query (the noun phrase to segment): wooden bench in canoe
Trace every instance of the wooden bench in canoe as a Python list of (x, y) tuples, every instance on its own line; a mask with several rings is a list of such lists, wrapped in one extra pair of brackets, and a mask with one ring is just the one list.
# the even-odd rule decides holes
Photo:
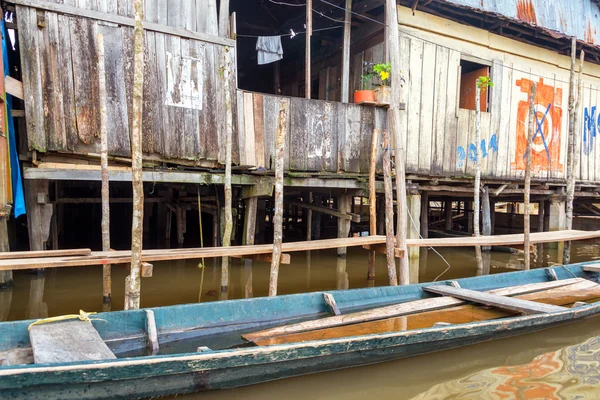
[[(103, 342), (118, 359), (105, 352), (99, 360), (50, 360), (45, 364), (33, 364), (31, 345), (38, 351), (35, 337), (30, 338), (28, 327), (32, 321), (0, 322), (0, 393), (8, 398), (23, 399), (38, 397), (70, 399), (159, 397), (203, 390), (221, 389), (252, 384), (304, 374), (375, 363), (529, 333), (600, 315), (599, 269), (588, 263), (543, 270), (522, 271), (456, 280), (454, 286), (447, 282), (350, 290), (313, 293), (184, 305), (98, 314), (92, 325)], [(443, 295), (427, 292), (435, 286), (443, 287)], [(241, 336), (254, 338), (253, 343), (243, 342)], [(168, 346), (172, 341), (192, 340)], [(538, 313), (523, 316), (522, 311)], [(96, 337), (94, 346), (101, 345)]]

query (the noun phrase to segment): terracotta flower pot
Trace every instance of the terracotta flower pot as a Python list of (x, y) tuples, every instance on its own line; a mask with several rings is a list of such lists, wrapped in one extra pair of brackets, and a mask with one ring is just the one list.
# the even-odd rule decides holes
[(374, 91), (372, 90), (358, 90), (354, 92), (354, 103), (370, 102), (374, 102), (375, 100)]

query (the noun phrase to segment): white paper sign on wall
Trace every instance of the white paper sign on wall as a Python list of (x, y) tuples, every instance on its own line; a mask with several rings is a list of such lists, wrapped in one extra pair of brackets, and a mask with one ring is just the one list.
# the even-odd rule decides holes
[[(167, 51), (167, 91), (165, 104), (171, 106), (202, 110), (203, 82), (202, 75), (202, 61), (203, 57), (200, 53), (198, 57), (193, 57), (177, 55)], [(204, 52), (203, 48), (198, 51)]]

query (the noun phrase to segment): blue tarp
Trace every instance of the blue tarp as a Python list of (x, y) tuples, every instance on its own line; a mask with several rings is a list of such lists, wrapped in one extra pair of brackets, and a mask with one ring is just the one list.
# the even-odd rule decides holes
[[(9, 137), (9, 148), (11, 171), (11, 176), (13, 200), (13, 207), (14, 217), (16, 218), (26, 213), (26, 210), (21, 172), (18, 158), (17, 145), (13, 119), (11, 111), (12, 109), (12, 96), (8, 94), (6, 95), (7, 115), (7, 121)], [(9, 39), (8, 32), (5, 27), (4, 20), (0, 20), (3, 36), (2, 44), (3, 52), (4, 75), (9, 75), (9, 68), (7, 48), (7, 42)]]

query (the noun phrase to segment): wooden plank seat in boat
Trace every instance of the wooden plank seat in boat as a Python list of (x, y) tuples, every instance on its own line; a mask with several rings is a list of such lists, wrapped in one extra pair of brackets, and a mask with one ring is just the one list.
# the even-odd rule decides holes
[[(295, 343), (313, 340), (324, 340), (355, 336), (377, 334), (420, 329), (433, 327), (437, 323), (442, 322), (449, 323), (453, 325), (515, 316), (515, 312), (494, 307), (481, 306), (475, 303), (468, 303), (452, 297), (436, 297), (417, 301), (453, 300), (457, 305), (420, 312), (374, 320), (342, 326), (328, 327), (295, 333), (283, 334), (258, 338), (252, 342), (259, 346)], [(567, 306), (579, 301), (588, 301), (600, 298), (600, 284), (584, 279), (570, 279), (571, 284), (560, 286), (554, 286), (543, 290), (544, 283), (536, 283), (499, 289), (489, 292), (515, 295), (521, 299), (560, 306)], [(518, 293), (519, 290), (526, 293)], [(533, 288), (538, 288), (534, 292)]]
[[(353, 313), (317, 319), (271, 328), (255, 332), (248, 333), (241, 336), (246, 340), (252, 342), (259, 340), (278, 336), (348, 325), (390, 318), (462, 305), (466, 301), (450, 297), (443, 297), (439, 298), (430, 298), (390, 305)], [(581, 278), (571, 278), (557, 281), (541, 282), (496, 289), (488, 292), (505, 296), (515, 296), (585, 282), (593, 283)]]
[(80, 361), (116, 359), (116, 357), (113, 353), (107, 346), (90, 322), (78, 320), (48, 323), (31, 326), (29, 335), (33, 352), (34, 363), (38, 364), (72, 362)]
[(552, 305), (544, 304), (532, 301), (514, 298), (491, 293), (486, 293), (478, 291), (442, 285), (424, 287), (423, 290), (433, 293), (439, 294), (486, 305), (527, 314), (535, 314), (557, 312), (568, 310), (566, 308)]

